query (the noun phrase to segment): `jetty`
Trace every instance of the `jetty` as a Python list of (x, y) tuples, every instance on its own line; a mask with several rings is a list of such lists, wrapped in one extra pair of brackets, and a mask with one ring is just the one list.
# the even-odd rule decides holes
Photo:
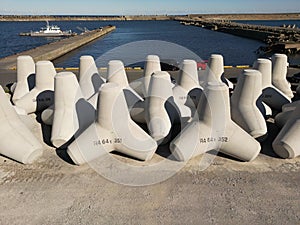
[(68, 53), (86, 44), (111, 32), (117, 28), (114, 26), (105, 26), (107, 27), (100, 28), (90, 31), (84, 33), (80, 35), (75, 36), (63, 39), (41, 46), (25, 51), (0, 59), (0, 69), (16, 69), (16, 60), (19, 55), (29, 55), (33, 57), (34, 61), (49, 60), (53, 60), (59, 58), (59, 57)]
[(300, 49), (300, 29), (295, 26), (281, 26), (283, 27), (273, 26), (257, 25), (240, 23), (227, 20), (219, 20), (196, 17), (191, 18), (185, 17), (178, 17), (175, 19), (179, 21), (185, 25), (190, 25), (197, 26), (215, 31), (223, 32), (239, 36), (257, 40), (261, 41), (267, 44), (268, 46), (262, 49), (266, 52), (271, 51), (286, 53), (297, 53)]

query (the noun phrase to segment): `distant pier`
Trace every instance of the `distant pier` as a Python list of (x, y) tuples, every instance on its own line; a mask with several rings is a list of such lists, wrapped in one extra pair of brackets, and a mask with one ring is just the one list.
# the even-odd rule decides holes
[(57, 41), (32, 49), (10, 56), (0, 59), (0, 69), (14, 69), (16, 66), (16, 60), (19, 55), (28, 55), (32, 56), (35, 61), (46, 60), (53, 60), (74, 50), (94, 40), (111, 32), (117, 28), (114, 26), (107, 26), (105, 27), (86, 32), (80, 35), (75, 36), (67, 38)]
[(197, 26), (216, 31), (219, 31), (239, 36), (257, 40), (261, 41), (269, 45), (267, 48), (263, 49), (265, 51), (273, 51), (287, 53), (295, 53), (300, 51), (300, 28), (288, 26), (284, 27), (267, 26), (259, 25), (255, 25), (239, 23), (234, 22), (226, 20), (214, 20), (210, 19), (194, 18), (180, 17), (175, 19), (181, 21), (182, 24), (187, 25), (192, 25)]

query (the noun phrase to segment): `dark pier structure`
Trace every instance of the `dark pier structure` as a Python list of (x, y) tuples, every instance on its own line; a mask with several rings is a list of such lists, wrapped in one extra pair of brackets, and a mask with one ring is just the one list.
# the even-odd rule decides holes
[(201, 27), (212, 30), (217, 31), (223, 32), (235, 35), (253, 39), (261, 41), (267, 44), (267, 47), (261, 47), (266, 52), (296, 53), (300, 51), (300, 29), (295, 26), (284, 26), (280, 27), (270, 26), (256, 25), (246, 24), (234, 22), (227, 20), (223, 20), (205, 19), (198, 17), (194, 18), (180, 17), (175, 19), (179, 21), (185, 25), (192, 25)]

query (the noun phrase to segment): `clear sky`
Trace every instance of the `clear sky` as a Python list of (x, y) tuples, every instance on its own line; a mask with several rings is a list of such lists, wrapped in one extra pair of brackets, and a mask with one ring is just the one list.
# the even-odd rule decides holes
[(286, 12), (300, 12), (300, 0), (178, 0), (107, 0), (0, 0), (0, 14), (23, 14), (27, 15), (31, 14), (56, 15), (128, 15), (159, 14), (177, 14), (208, 13), (263, 13)]

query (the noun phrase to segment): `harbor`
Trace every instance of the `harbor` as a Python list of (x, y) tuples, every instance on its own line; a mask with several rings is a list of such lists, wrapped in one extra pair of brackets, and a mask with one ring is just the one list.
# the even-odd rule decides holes
[(3, 71), (3, 69), (14, 69), (16, 66), (16, 60), (19, 55), (28, 55), (32, 56), (35, 61), (48, 60), (53, 60), (62, 56), (82, 46), (115, 30), (117, 28), (114, 26), (108, 26), (102, 28), (96, 29), (92, 31), (87, 32), (83, 34), (68, 38), (56, 41), (46, 45), (42, 46), (23, 52), (13, 55), (0, 59), (0, 67)]
[(281, 27), (245, 24), (244, 23), (229, 21), (231, 20), (213, 19), (205, 19), (198, 17), (189, 18), (187, 17), (178, 17), (174, 19), (179, 21), (185, 25), (191, 25), (200, 27), (215, 31), (217, 31), (257, 40), (264, 42), (268, 45), (266, 48), (263, 48), (264, 51), (288, 53), (297, 53), (300, 49), (300, 29), (296, 27), (286, 26)]

